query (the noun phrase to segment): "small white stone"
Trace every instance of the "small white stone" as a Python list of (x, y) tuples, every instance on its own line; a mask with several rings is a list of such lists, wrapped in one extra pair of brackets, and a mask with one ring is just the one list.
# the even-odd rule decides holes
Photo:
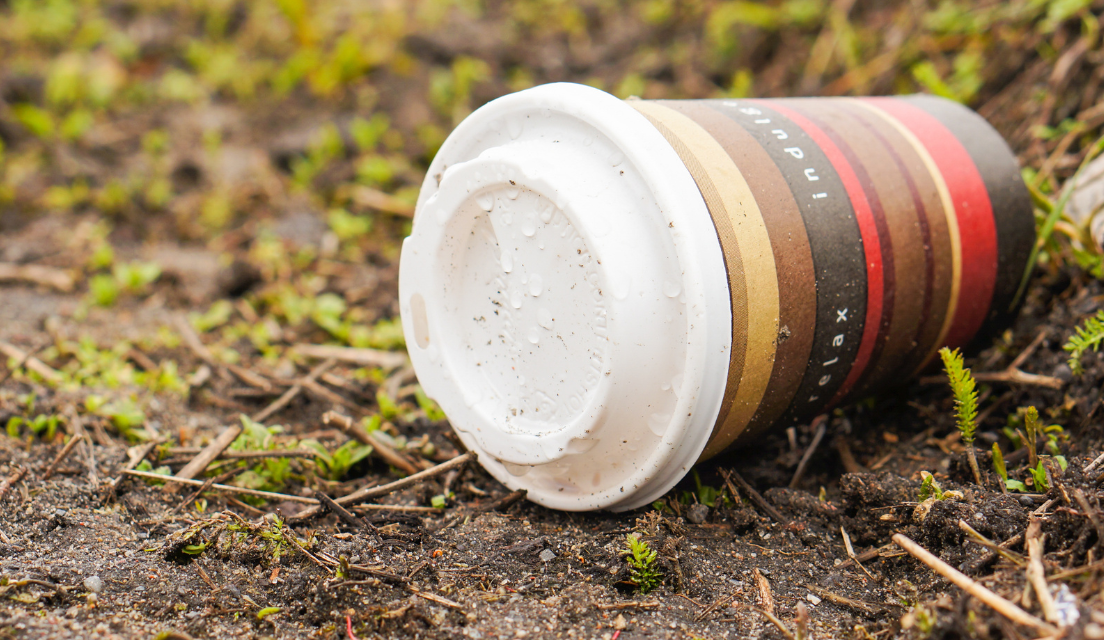
[(548, 549), (544, 549), (539, 555), (540, 560), (544, 562), (549, 562), (556, 558), (556, 554), (552, 551)]
[(813, 606), (819, 605), (822, 599), (812, 594), (806, 594), (806, 600), (810, 602)]
[(103, 589), (103, 580), (98, 576), (93, 575), (86, 578), (83, 582), (84, 588), (93, 593), (100, 593)]

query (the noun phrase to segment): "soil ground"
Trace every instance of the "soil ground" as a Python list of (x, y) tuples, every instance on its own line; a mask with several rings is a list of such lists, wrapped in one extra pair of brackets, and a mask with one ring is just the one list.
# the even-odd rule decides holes
[[(759, 13), (742, 3), (423, 3), (418, 9), (380, 1), (350, 18), (343, 3), (319, 2), (314, 17), (294, 2), (209, 2), (186, 8), (151, 2), (53, 2), (46, 16), (32, 3), (0, 1), (0, 86), (0, 264), (28, 268), (0, 285), (0, 345), (19, 349), (0, 370), (0, 446), (0, 638), (747, 638), (1040, 637), (954, 587), (890, 541), (899, 532), (1036, 616), (1045, 613), (1026, 581), (1024, 535), (1036, 520), (1065, 638), (1103, 638), (1101, 468), (1084, 470), (1104, 448), (1100, 391), (1104, 362), (1091, 350), (1074, 376), (1063, 347), (1078, 324), (1101, 309), (1100, 250), (1067, 218), (1046, 245), (1016, 324), (993, 342), (976, 345), (966, 363), (981, 374), (1017, 369), (1055, 381), (983, 382), (977, 446), (985, 487), (973, 483), (944, 379), (921, 380), (832, 414), (817, 447), (812, 426), (770, 436), (699, 469), (653, 508), (618, 514), (555, 512), (515, 500), (475, 464), (389, 494), (354, 524), (331, 514), (296, 522), (304, 503), (164, 487), (120, 472), (128, 462), (175, 473), (224, 429), (262, 411), (293, 386), (298, 393), (238, 447), (275, 452), (318, 444), (325, 456), (214, 463), (206, 475), (235, 486), (310, 498), (319, 489), (334, 497), (405, 476), (376, 452), (339, 470), (328, 461), (357, 444), (321, 417), (331, 410), (382, 422), (377, 434), (413, 466), (431, 466), (462, 452), (406, 369), (334, 363), (310, 385), (303, 381), (321, 363), (295, 348), (319, 343), (402, 352), (394, 331), (397, 243), (408, 227), (409, 201), (441, 136), (474, 105), (525, 84), (570, 78), (645, 97), (943, 92), (977, 107), (1010, 141), (1038, 192), (1041, 219), (1090, 149), (1101, 127), (1099, 3), (767, 3)], [(1045, 491), (1029, 478), (1026, 449), (1010, 439), (1028, 405), (1064, 430), (1055, 437)], [(662, 584), (646, 595), (636, 587), (623, 552), (635, 532), (655, 550)], [(1024, 492), (1000, 493), (989, 450), (995, 442)], [(922, 470), (955, 496), (919, 504)], [(1011, 552), (999, 557), (963, 533), (961, 521)], [(93, 122), (72, 136), (58, 132), (83, 113)], [(84, 439), (45, 477), (68, 437)], [(805, 472), (794, 481), (799, 461), (811, 449)]]

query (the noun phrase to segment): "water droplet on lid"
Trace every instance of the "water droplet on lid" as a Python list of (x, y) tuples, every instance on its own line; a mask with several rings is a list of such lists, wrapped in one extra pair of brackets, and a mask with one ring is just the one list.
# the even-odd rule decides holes
[(527, 337), (530, 343), (534, 344), (538, 344), (540, 340), (540, 336), (538, 328), (535, 326), (530, 327)]
[(536, 226), (535, 222), (528, 218), (521, 224), (521, 230), (523, 234), (527, 237), (533, 237), (536, 232)]
[(512, 307), (516, 309), (520, 309), (522, 305), (522, 299), (520, 295), (516, 291), (511, 294), (510, 303)]
[(676, 282), (668, 280), (665, 280), (663, 284), (663, 291), (666, 296), (670, 298), (674, 298), (678, 296), (681, 291), (681, 286)]
[(657, 436), (661, 437), (665, 434), (670, 422), (671, 414), (653, 413), (648, 419), (647, 423), (650, 430)]
[(551, 223), (554, 213), (554, 206), (548, 201), (539, 213), (540, 219), (546, 224)]
[(624, 154), (619, 150), (615, 150), (608, 158), (610, 165), (616, 167), (624, 161)]
[(520, 193), (520, 189), (516, 187), (512, 186), (505, 189), (505, 194), (509, 199), (513, 200), (517, 199)]
[(513, 259), (512, 254), (508, 248), (501, 255), (501, 265), (505, 273), (510, 273), (513, 269)]
[(516, 477), (520, 477), (526, 475), (532, 468), (532, 466), (515, 464), (503, 461), (502, 463), (507, 472)]
[(523, 124), (520, 117), (516, 116), (510, 116), (506, 118), (506, 125), (507, 131), (511, 139), (516, 139), (521, 135), (523, 128)]
[(505, 225), (512, 225), (512, 213), (508, 211), (503, 211), (500, 218)]
[(485, 211), (490, 212), (494, 207), (495, 199), (493, 194), (489, 193), (485, 193), (478, 196), (476, 199), (478, 206)]
[(554, 320), (550, 311), (544, 307), (538, 309), (537, 317), (539, 325), (548, 330), (552, 330), (554, 325)]
[(671, 385), (669, 382), (665, 382), (662, 386), (661, 384), (661, 390), (666, 391), (670, 390), (671, 389)]
[(531, 296), (536, 297), (540, 295), (543, 291), (543, 280), (539, 275), (533, 274), (529, 281), (529, 292)]

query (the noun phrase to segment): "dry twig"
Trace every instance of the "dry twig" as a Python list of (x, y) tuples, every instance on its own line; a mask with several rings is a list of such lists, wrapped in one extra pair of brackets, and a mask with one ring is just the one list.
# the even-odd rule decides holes
[(785, 626), (783, 622), (776, 617), (773, 613), (753, 606), (739, 603), (734, 603), (735, 606), (739, 606), (756, 612), (762, 615), (766, 618), (780, 631), (787, 640), (795, 640), (794, 634)]
[(773, 615), (775, 610), (771, 586), (767, 579), (757, 567), (753, 569), (753, 573), (758, 589), (760, 605), (763, 611)]
[(974, 542), (984, 547), (993, 553), (1000, 555), (1019, 567), (1024, 567), (1027, 561), (1019, 554), (1001, 545), (998, 545), (979, 533), (963, 520), (959, 519), (958, 524), (959, 528), (970, 536)]
[(363, 348), (343, 347), (323, 345), (298, 344), (293, 347), (293, 351), (302, 355), (318, 359), (330, 359), (365, 366), (391, 369), (403, 366), (407, 360), (406, 355), (402, 353)]
[(1041, 520), (1032, 516), (1025, 537), (1029, 560), (1026, 571), (1026, 576), (1034, 590), (1047, 622), (1054, 623), (1058, 621), (1057, 607), (1046, 581), (1045, 568), (1042, 561), (1044, 536), (1041, 532)]
[(83, 440), (83, 435), (79, 433), (70, 438), (64, 447), (56, 456), (47, 468), (42, 477), (43, 480), (48, 480), (56, 470), (57, 466), (68, 456), (76, 445)]
[(14, 485), (24, 478), (27, 472), (27, 467), (21, 467), (13, 473), (0, 484), (0, 500), (2, 500)]
[[(241, 428), (237, 426), (231, 426), (223, 431), (186, 465), (175, 474), (176, 479), (189, 479), (194, 478), (200, 474), (227, 448), (231, 445), (241, 432)], [(175, 493), (179, 487), (171, 484), (165, 484), (166, 493)]]
[(1092, 524), (1097, 534), (1097, 545), (1104, 543), (1104, 527), (1095, 508), (1089, 503), (1082, 489), (1078, 488), (1073, 491), (1073, 497)]
[(788, 486), (792, 489), (796, 488), (803, 476), (812, 457), (822, 440), (826, 432), (828, 418), (827, 414), (822, 414), (814, 419), (810, 426), (816, 429), (813, 439), (805, 451)]
[[(477, 458), (474, 452), (468, 452), (439, 465), (385, 485), (361, 489), (341, 498), (336, 499), (335, 502), (343, 506), (360, 503), (372, 498), (383, 496), (421, 481), (447, 472)], [(321, 509), (317, 507), (313, 507), (288, 518), (288, 523), (296, 523), (304, 521), (319, 514)], [(316, 502), (311, 498), (312, 503)]]
[[(318, 501), (312, 498), (306, 498), (294, 495), (256, 490), (219, 484), (212, 484), (208, 490), (216, 490), (228, 493), (243, 495), (250, 495), (272, 500), (282, 500), (307, 504), (314, 506), (319, 505)], [(167, 483), (176, 483), (194, 486), (203, 486), (206, 482), (196, 480), (163, 475), (129, 469), (123, 469), (122, 474), (163, 481)]]
[[(784, 516), (735, 471), (730, 472), (724, 469), (719, 469), (720, 473), (725, 477), (727, 483), (731, 485), (733, 479), (751, 500), (772, 518), (781, 524), (787, 524), (790, 520)], [(740, 495), (736, 492), (735, 487), (729, 486), (729, 490), (735, 495)]]
[(62, 374), (33, 356), (33, 352), (28, 353), (17, 347), (6, 342), (0, 342), (0, 353), (22, 364), (16, 365), (15, 369), (24, 366), (28, 369), (36, 373), (47, 381), (55, 384), (60, 383), (63, 379)]
[(354, 515), (323, 492), (315, 490), (314, 494), (315, 498), (327, 509), (332, 512), (348, 524), (357, 528), (363, 528), (365, 524)]
[(349, 435), (363, 443), (372, 446), (376, 453), (389, 464), (401, 470), (409, 475), (418, 473), (419, 469), (403, 456), (388, 445), (371, 435), (351, 418), (335, 412), (331, 411), (322, 415), (323, 424), (336, 426)]
[[(1038, 386), (1054, 389), (1061, 389), (1065, 384), (1061, 379), (1050, 376), (1026, 373), (1019, 368), (1038, 347), (1047, 335), (1047, 329), (1044, 328), (1028, 346), (1002, 371), (973, 373), (974, 379), (979, 382), (997, 382)], [(928, 376), (920, 379), (921, 384), (943, 384), (947, 381), (945, 376)]]
[(1058, 631), (1054, 626), (1028, 613), (1018, 606), (983, 586), (940, 559), (903, 534), (895, 534), (892, 538), (896, 544), (935, 571), (972, 596), (983, 602), (1013, 622), (1031, 627), (1042, 633), (1053, 634)]
[(849, 536), (845, 529), (841, 524), (840, 528), (846, 552), (850, 559), (875, 583), (880, 581), (869, 571), (863, 566), (856, 555)]
[(244, 383), (260, 389), (269, 390), (273, 387), (267, 379), (243, 367), (220, 362), (202, 342), (199, 336), (192, 327), (187, 318), (182, 315), (177, 315), (174, 319), (177, 328), (184, 342), (194, 354), (212, 368), (231, 372)]
[(604, 611), (621, 610), (641, 608), (646, 609), (658, 608), (662, 603), (655, 601), (647, 601), (645, 602), (628, 602), (608, 604), (595, 604), (596, 608)]
[(307, 376), (298, 380), (286, 391), (277, 399), (264, 409), (256, 413), (252, 418), (256, 422), (263, 422), (270, 417), (285, 407), (297, 396), (302, 392), (305, 383), (314, 381), (337, 362), (333, 359), (328, 359), (309, 372)]
[(0, 282), (22, 282), (51, 288), (64, 293), (71, 292), (75, 285), (74, 279), (71, 273), (65, 270), (41, 265), (25, 264), (0, 263)]

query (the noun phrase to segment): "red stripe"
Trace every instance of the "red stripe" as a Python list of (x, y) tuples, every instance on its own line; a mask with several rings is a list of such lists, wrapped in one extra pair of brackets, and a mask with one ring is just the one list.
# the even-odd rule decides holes
[(850, 199), (860, 231), (866, 260), (867, 274), (867, 305), (860, 345), (851, 368), (845, 381), (836, 394), (833, 403), (847, 394), (867, 367), (874, 349), (880, 327), (883, 306), (884, 286), (882, 253), (875, 219), (870, 205), (854, 170), (841, 151), (823, 131), (806, 118), (791, 109), (772, 101), (769, 106), (784, 115), (803, 129), (821, 149), (835, 169)]
[(867, 98), (866, 100), (900, 122), (919, 139), (933, 159), (946, 184), (955, 208), (955, 218), (959, 229), (961, 275), (956, 310), (945, 341), (951, 347), (964, 347), (977, 332), (985, 321), (994, 292), (997, 275), (998, 253), (995, 221), (987, 189), (980, 173), (964, 146), (938, 119), (919, 108), (903, 101), (886, 98)]

